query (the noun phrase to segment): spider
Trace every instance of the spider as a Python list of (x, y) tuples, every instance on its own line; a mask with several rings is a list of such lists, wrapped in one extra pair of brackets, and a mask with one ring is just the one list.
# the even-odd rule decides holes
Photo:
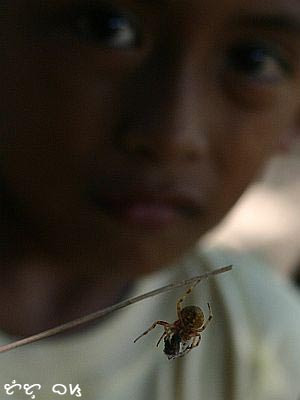
[(178, 299), (176, 309), (177, 307), (177, 314), (178, 318), (175, 322), (171, 323), (159, 320), (155, 322), (144, 332), (134, 340), (134, 343), (152, 330), (158, 325), (162, 325), (164, 327), (164, 331), (157, 343), (157, 348), (163, 338), (164, 340), (164, 353), (167, 355), (168, 359), (174, 359), (183, 356), (199, 345), (201, 338), (201, 332), (203, 332), (212, 318), (212, 311), (209, 303), (207, 303), (209, 312), (209, 316), (204, 323), (204, 314), (200, 307), (191, 305), (182, 308), (182, 304), (187, 295), (190, 294), (194, 287), (199, 282), (196, 282)]

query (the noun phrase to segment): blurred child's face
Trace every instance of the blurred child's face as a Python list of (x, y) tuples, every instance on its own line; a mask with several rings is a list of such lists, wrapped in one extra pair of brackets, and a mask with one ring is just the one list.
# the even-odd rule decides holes
[(73, 253), (77, 251), (105, 262), (136, 266), (145, 271), (169, 262), (186, 250), (226, 213), (286, 133), (297, 130), (300, 113), (300, 4), (298, 0), (158, 0), (73, 1), (66, 0), (1, 0), (0, 43), (1, 96), (0, 105), (0, 172), (9, 192), (17, 202), (24, 219), (32, 224), (32, 235), (38, 233), (48, 248)]

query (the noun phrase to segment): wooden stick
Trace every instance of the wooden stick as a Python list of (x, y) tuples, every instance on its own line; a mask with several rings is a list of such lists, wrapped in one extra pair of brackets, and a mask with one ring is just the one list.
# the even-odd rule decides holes
[(22, 346), (47, 338), (66, 331), (79, 326), (103, 317), (113, 312), (143, 300), (157, 295), (195, 282), (197, 284), (201, 281), (208, 278), (208, 277), (226, 272), (232, 269), (231, 265), (216, 269), (182, 281), (170, 284), (138, 296), (130, 299), (125, 300), (114, 305), (97, 311), (76, 319), (34, 335), (27, 337), (5, 345), (0, 346), (0, 353), (6, 352), (16, 348)]

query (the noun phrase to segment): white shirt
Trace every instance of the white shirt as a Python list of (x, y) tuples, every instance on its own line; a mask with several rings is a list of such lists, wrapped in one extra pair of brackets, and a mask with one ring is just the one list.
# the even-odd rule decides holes
[[(214, 318), (203, 333), (200, 345), (182, 358), (169, 361), (163, 351), (163, 341), (158, 349), (156, 344), (164, 329), (160, 325), (134, 344), (133, 340), (157, 320), (176, 321), (176, 302), (186, 289), (178, 289), (143, 301), (116, 312), (83, 333), (59, 336), (16, 349), (0, 355), (0, 399), (23, 400), (33, 398), (43, 400), (80, 398), (77, 390), (71, 396), (69, 385), (79, 385), (82, 399), (87, 400), (249, 400), (300, 400), (300, 298), (294, 289), (275, 275), (271, 269), (249, 255), (239, 255), (227, 250), (213, 249), (205, 252), (197, 250), (176, 266), (146, 277), (137, 282), (129, 297), (138, 295), (176, 281), (200, 274), (206, 270), (230, 264), (234, 265), (234, 270), (201, 282), (186, 299), (183, 305), (191, 304), (200, 306), (207, 317), (207, 301), (211, 304)], [(16, 385), (10, 397), (3, 386), (14, 382), (23, 386), (20, 390)], [(24, 384), (40, 384), (42, 388), (33, 387), (31, 395), (25, 395)], [(2, 344), (14, 340), (2, 334), (0, 338)], [(52, 387), (57, 384), (65, 385), (54, 387), (65, 395), (52, 392)]]

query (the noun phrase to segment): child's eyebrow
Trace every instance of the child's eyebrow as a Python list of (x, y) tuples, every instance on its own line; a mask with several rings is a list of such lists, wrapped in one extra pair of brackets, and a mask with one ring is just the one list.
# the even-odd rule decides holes
[(277, 14), (264, 15), (262, 14), (244, 14), (234, 19), (234, 23), (241, 26), (246, 27), (254, 27), (264, 29), (280, 31), (288, 33), (300, 35), (300, 15), (298, 19), (297, 15)]

